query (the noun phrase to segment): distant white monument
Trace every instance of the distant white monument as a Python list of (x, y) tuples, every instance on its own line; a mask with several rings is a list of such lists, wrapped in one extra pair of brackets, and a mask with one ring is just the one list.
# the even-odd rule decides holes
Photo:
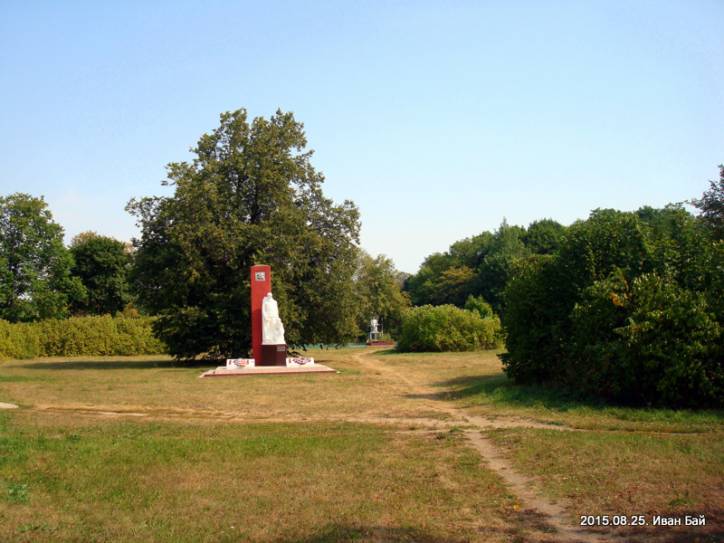
[(270, 291), (264, 298), (262, 304), (262, 345), (285, 345), (284, 331), (284, 327), (279, 315), (278, 305)]
[(370, 326), (369, 339), (371, 341), (378, 340), (382, 334), (381, 327), (377, 318), (373, 317), (370, 322)]

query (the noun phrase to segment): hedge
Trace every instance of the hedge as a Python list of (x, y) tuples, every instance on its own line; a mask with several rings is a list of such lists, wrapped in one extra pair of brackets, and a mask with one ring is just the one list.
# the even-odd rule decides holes
[(714, 239), (702, 223), (676, 205), (662, 210), (646, 208), (634, 213), (600, 209), (568, 229), (557, 254), (523, 261), (506, 287), (503, 317), (508, 351), (503, 357), (505, 372), (518, 383), (549, 383), (621, 404), (682, 408), (719, 407), (724, 406), (724, 244)]
[(153, 336), (152, 327), (153, 317), (113, 317), (106, 315), (102, 316), (74, 317), (60, 320), (54, 319), (30, 323), (10, 323), (0, 319), (0, 359), (12, 359), (33, 358), (47, 356), (100, 356), (157, 354), (166, 352), (166, 346)]
[(650, 273), (639, 276), (629, 282), (620, 274), (613, 274), (605, 280), (596, 282), (584, 292), (581, 302), (575, 306), (572, 315), (573, 322), (567, 381), (576, 382), (583, 391), (627, 403), (678, 406), (713, 405), (721, 404), (724, 387), (723, 350), (721, 343), (721, 329), (703, 294), (685, 289), (669, 278)]
[(407, 310), (403, 313), (400, 337), (397, 344), (397, 350), (407, 352), (473, 351), (498, 347), (501, 343), (501, 324), (497, 316), (483, 318), (478, 312), (461, 309), (453, 305), (444, 305), (436, 306), (426, 305)]

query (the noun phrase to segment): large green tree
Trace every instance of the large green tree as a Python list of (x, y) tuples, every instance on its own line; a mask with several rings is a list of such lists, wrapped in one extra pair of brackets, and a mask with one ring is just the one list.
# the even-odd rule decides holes
[(249, 291), (249, 268), (254, 264), (272, 265), (273, 288), (285, 326), (287, 343), (294, 345), (317, 342), (339, 342), (353, 337), (357, 329), (353, 275), (356, 268), (359, 216), (356, 207), (349, 200), (339, 205), (322, 195), (323, 175), (314, 169), (302, 125), (291, 114), (279, 111), (268, 119), (259, 117), (250, 121), (244, 109), (222, 114), (219, 127), (201, 137), (193, 150), (194, 161), (168, 164), (166, 183), (175, 188), (173, 196), (132, 200), (127, 208), (137, 217), (141, 230), (132, 277), (141, 304), (160, 317), (155, 321), (155, 331), (177, 357), (246, 355), (250, 346)]
[(75, 312), (87, 314), (112, 314), (122, 311), (130, 301), (128, 282), (128, 276), (131, 264), (131, 255), (128, 247), (121, 241), (91, 232), (84, 232), (73, 239), (70, 249), (74, 258), (73, 275), (81, 280), (87, 292), (85, 299), (77, 301), (73, 306)]
[(72, 256), (63, 244), (63, 228), (54, 221), (45, 201), (27, 194), (16, 193), (6, 197), (0, 197), (0, 318), (14, 322), (37, 320), (47, 318), (59, 318), (67, 316), (70, 301), (84, 298), (84, 288), (78, 279), (71, 276), (70, 272), (73, 262)]
[(374, 258), (365, 252), (360, 250), (357, 270), (355, 274), (355, 287), (358, 300), (358, 316), (357, 323), (362, 333), (367, 332), (372, 316), (380, 319), (384, 326), (385, 331), (395, 335), (399, 330), (403, 311), (410, 305), (409, 297), (401, 289), (403, 282), (403, 276), (394, 266), (393, 261), (381, 254)]
[(492, 305), (496, 312), (501, 312), (503, 303), (503, 292), (509, 280), (514, 273), (520, 261), (531, 254), (530, 250), (526, 247), (523, 241), (525, 229), (519, 226), (510, 226), (504, 218), (499, 228), (494, 234), (486, 255), (479, 266), (477, 279), (478, 283), (476, 294), (482, 294), (486, 301)]

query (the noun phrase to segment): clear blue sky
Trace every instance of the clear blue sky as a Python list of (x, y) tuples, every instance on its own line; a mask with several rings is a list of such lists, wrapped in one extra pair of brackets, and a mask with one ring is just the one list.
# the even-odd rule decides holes
[(136, 233), (132, 218), (123, 211), (126, 201), (135, 196), (163, 193), (164, 164), (189, 158), (188, 150), (202, 133), (216, 127), (219, 112), (246, 107), (252, 115), (269, 115), (277, 108), (293, 111), (306, 127), (315, 166), (327, 175), (325, 192), (337, 200), (351, 198), (362, 208), (362, 247), (392, 257), (401, 270), (413, 272), (428, 253), (445, 250), (451, 242), (497, 226), (503, 218), (520, 225), (548, 216), (568, 224), (597, 207), (628, 209), (688, 199), (701, 194), (724, 160), (724, 4), (723, 0), (639, 1), (310, 2), (42, 2), (1, 0), (0, 5), (0, 194), (22, 191), (44, 196), (68, 238), (87, 229), (127, 240)]

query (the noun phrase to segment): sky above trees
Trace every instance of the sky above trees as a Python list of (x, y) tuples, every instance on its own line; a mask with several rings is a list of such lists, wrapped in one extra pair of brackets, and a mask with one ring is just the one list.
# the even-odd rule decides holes
[(0, 142), (3, 153), (0, 193), (27, 192), (45, 197), (56, 220), (65, 227), (67, 240), (85, 229), (125, 239), (138, 233), (124, 206), (133, 197), (170, 192), (159, 185), (167, 162), (186, 160), (199, 135), (217, 126), (219, 112), (246, 107), (251, 115), (270, 116), (279, 106), (305, 124), (309, 146), (317, 151), (311, 163), (326, 175), (325, 193), (339, 202), (349, 197), (359, 205), (362, 216), (362, 246), (371, 253), (387, 253), (401, 270), (413, 272), (430, 252), (445, 250), (454, 240), (497, 227), (505, 216), (510, 224), (525, 224), (549, 216), (567, 225), (600, 206), (628, 210), (698, 197), (717, 176), (724, 146), (724, 5), (719, 0), (653, 2), (363, 2), (177, 3), (3, 2), (0, 12)]

